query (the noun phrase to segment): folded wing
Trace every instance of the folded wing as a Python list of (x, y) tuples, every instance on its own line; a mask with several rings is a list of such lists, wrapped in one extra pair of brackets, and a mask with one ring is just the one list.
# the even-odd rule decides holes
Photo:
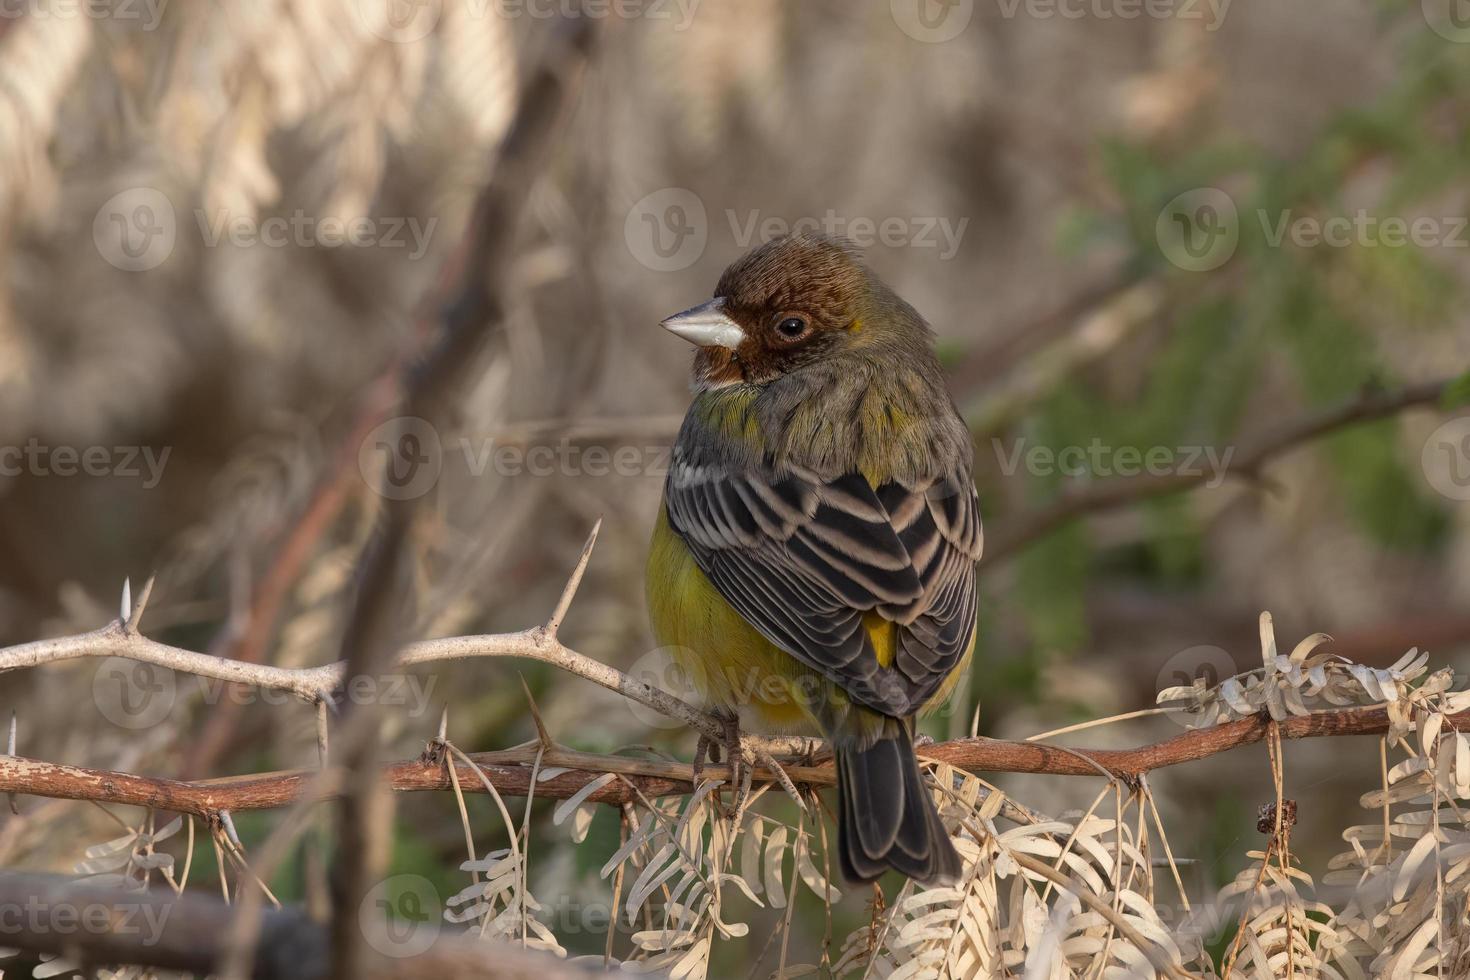
[[(811, 472), (701, 465), (676, 457), (665, 487), (670, 524), (689, 546), (699, 567), (736, 610), (771, 642), (840, 685), (857, 703), (900, 718), (918, 710), (957, 664), (970, 643), (976, 612), (975, 568), (983, 543), (978, 503), (967, 473), (955, 472), (915, 487), (890, 482), (874, 487), (858, 473), (825, 479)], [(891, 669), (881, 665), (863, 624), (863, 613), (873, 611), (898, 624), (898, 641)]]

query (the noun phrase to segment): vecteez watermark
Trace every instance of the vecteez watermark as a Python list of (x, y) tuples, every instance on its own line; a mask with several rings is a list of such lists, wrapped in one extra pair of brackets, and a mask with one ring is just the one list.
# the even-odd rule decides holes
[(665, 477), (668, 472), (672, 451), (670, 442), (610, 445), (600, 442), (579, 442), (567, 438), (537, 443), (495, 435), (463, 434), (442, 436), (432, 424), (419, 417), (403, 416), (387, 420), (368, 433), (359, 446), (358, 463), (363, 480), (379, 494), (390, 499), (412, 499), (433, 491), (447, 469), (471, 478), (574, 477)]
[(355, 0), (354, 6), (360, 25), (371, 34), (391, 42), (410, 43), (420, 41), (434, 31), (444, 17), (446, 1), (461, 4), (457, 13), (478, 20), (490, 18), (544, 20), (586, 18), (590, 20), (639, 20), (665, 24), (675, 32), (686, 31), (694, 21), (701, 0)]
[[(359, 445), (358, 461), (361, 477), (375, 492), (390, 499), (412, 499), (434, 491), (447, 471), (470, 478), (542, 478), (667, 477), (672, 459), (671, 442), (636, 442), (616, 445), (565, 439), (529, 443), (518, 438), (503, 439), (495, 435), (442, 435), (425, 419), (404, 416), (388, 420), (371, 431)], [(1213, 489), (1224, 483), (1236, 451), (1234, 446), (1191, 445), (1153, 446), (1112, 445), (1097, 437), (1085, 444), (1058, 446), (1035, 443), (1023, 437), (1008, 441), (995, 437), (991, 442), (1000, 473), (1008, 477), (1023, 471), (1033, 476), (1084, 479), (1146, 475), (1178, 475), (1199, 478), (1204, 488)]]
[(692, 25), (702, 0), (467, 0), (470, 9), (482, 17), (487, 11), (506, 19), (525, 18), (546, 20), (573, 18), (664, 21), (675, 31), (685, 31)]
[(1155, 238), (1162, 254), (1174, 265), (1187, 271), (1206, 272), (1221, 267), (1233, 257), (1245, 232), (1250, 231), (1267, 249), (1376, 248), (1470, 249), (1470, 218), (1462, 214), (1430, 215), (1386, 215), (1365, 207), (1341, 214), (1318, 214), (1290, 209), (1252, 209), (1243, 217), (1231, 195), (1217, 187), (1199, 187), (1174, 196), (1160, 211), (1155, 222)]
[(667, 476), (672, 451), (670, 445), (627, 445), (614, 447), (595, 444), (585, 445), (569, 442), (526, 444), (515, 442), (497, 444), (495, 437), (480, 438), (462, 437), (456, 441), (466, 463), (466, 472), (474, 478), (490, 473), (506, 477), (588, 476), (593, 477), (617, 476), (626, 477), (653, 476)]
[(1456, 501), (1470, 501), (1470, 414), (1448, 419), (1438, 426), (1426, 440), (1421, 452), (1421, 466), (1427, 480), (1433, 489), (1448, 499)]
[[(1186, 688), (1198, 686), (1206, 690), (1214, 688), (1227, 679), (1240, 673), (1242, 669), (1225, 649), (1212, 645), (1196, 645), (1174, 653), (1161, 666), (1156, 679), (1155, 690), (1160, 692), (1172, 688)], [(1184, 703), (1176, 703), (1164, 708), (1164, 715), (1182, 727), (1195, 727), (1200, 719), (1199, 713)]]
[(875, 247), (916, 249), (931, 253), (944, 262), (956, 257), (971, 219), (946, 215), (872, 215), (846, 214), (830, 208), (820, 215), (779, 215), (758, 209), (721, 209), (713, 220), (702, 198), (687, 188), (667, 187), (649, 193), (637, 201), (625, 216), (624, 237), (628, 250), (639, 263), (656, 272), (682, 271), (700, 260), (713, 234), (724, 236), (742, 251), (786, 235), (817, 233), (845, 239), (861, 249)]
[(1140, 447), (1131, 445), (1114, 446), (1097, 437), (1086, 444), (1058, 446), (1031, 443), (1024, 436), (1008, 443), (998, 437), (992, 437), (992, 446), (1001, 474), (1008, 477), (1022, 471), (1037, 477), (1060, 476), (1073, 479), (1172, 475), (1204, 478), (1202, 485), (1209, 490), (1221, 486), (1227, 475), (1236, 448), (1194, 445)]
[(173, 255), (182, 232), (193, 231), (202, 247), (266, 248), (383, 249), (403, 252), (410, 261), (417, 261), (427, 254), (440, 219), (436, 217), (373, 215), (349, 217), (314, 215), (300, 207), (287, 214), (267, 215), (233, 211), (227, 208), (193, 208), (183, 221), (170, 197), (154, 187), (132, 187), (114, 194), (98, 209), (93, 222), (93, 242), (100, 256), (117, 269), (140, 272), (159, 268)]
[(173, 447), (92, 445), (88, 446), (50, 445), (32, 436), (24, 445), (0, 445), (0, 477), (26, 476), (47, 478), (104, 477), (139, 480), (144, 489), (154, 489), (161, 481)]
[[(641, 655), (626, 671), (627, 676), (692, 704), (705, 703), (707, 692), (719, 691), (721, 706), (757, 716), (777, 716), (793, 720), (817, 716), (836, 696), (861, 701), (868, 695), (881, 699), (886, 692), (876, 687), (866, 689), (857, 678), (844, 679), (839, 695), (833, 682), (812, 671), (791, 675), (778, 674), (755, 666), (712, 662), (686, 647), (663, 646)], [(632, 699), (624, 699), (624, 705), (645, 727), (659, 729), (679, 728), (686, 724)], [(925, 711), (925, 717), (948, 718), (960, 700), (951, 697)]]
[(433, 883), (422, 876), (411, 874), (398, 874), (384, 879), (372, 887), (365, 896), (359, 907), (359, 924), (366, 942), (379, 953), (387, 957), (400, 958), (422, 955), (432, 948), (443, 928), (443, 902)]
[(896, 26), (910, 38), (925, 43), (942, 43), (958, 37), (968, 26), (974, 16), (975, 0), (890, 0), (890, 15)]
[[(102, 716), (118, 727), (135, 731), (151, 728), (165, 722), (182, 698), (211, 706), (227, 702), (244, 705), (259, 704), (277, 705), (299, 703), (300, 696), (291, 692), (189, 674), (180, 677), (164, 666), (111, 656), (101, 661), (94, 674), (92, 689), (94, 702)], [(340, 700), (356, 704), (375, 704), (400, 709), (411, 718), (426, 717), (437, 679), (433, 674), (390, 673), (353, 676), (337, 694)]]
[(1256, 212), (1264, 239), (1269, 246), (1275, 248), (1287, 242), (1299, 248), (1328, 247), (1400, 248), (1409, 245), (1424, 248), (1470, 248), (1470, 238), (1466, 234), (1467, 219), (1464, 215), (1403, 217), (1399, 216), (1379, 216), (1365, 209), (1359, 209), (1347, 215), (1319, 216), (1295, 213), (1289, 209), (1273, 216), (1261, 209)]
[(71, 936), (81, 935), (137, 937), (142, 946), (148, 947), (157, 945), (173, 907), (167, 904), (152, 902), (113, 902), (77, 901), (61, 898), (45, 900), (38, 896), (22, 902), (0, 903), (0, 937), (23, 935), (48, 935)]
[(1064, 20), (1129, 21), (1142, 19), (1196, 22), (1207, 32), (1213, 32), (1221, 28), (1233, 0), (993, 0), (1001, 16), (1006, 19), (1026, 18), (1040, 20), (1060, 19)]
[(1470, 5), (1463, 0), (1421, 0), (1420, 7), (1424, 19), (1432, 31), (1447, 40), (1457, 43), (1470, 43)]
[(109, 20), (135, 25), (143, 31), (154, 31), (161, 23), (169, 0), (0, 0), (0, 20), (66, 20), (85, 19), (95, 21)]
[(413, 216), (340, 218), (331, 216), (315, 217), (299, 208), (290, 214), (262, 217), (255, 215), (232, 213), (227, 209), (211, 211), (197, 208), (194, 214), (205, 247), (215, 247), (222, 243), (237, 247), (263, 246), (273, 248), (338, 248), (349, 245), (358, 248), (406, 249), (408, 258), (416, 261), (427, 252), (438, 218), (433, 216), (422, 220)]
[(1007, 20), (1130, 21), (1143, 19), (1180, 21), (1199, 24), (1206, 32), (1214, 32), (1222, 26), (1233, 0), (890, 0), (890, 15), (896, 26), (908, 37), (923, 43), (943, 43), (959, 37), (973, 21), (978, 4), (988, 16)]
[(1171, 199), (1160, 212), (1155, 223), (1155, 237), (1162, 254), (1172, 263), (1183, 270), (1198, 272), (1210, 271), (1224, 265), (1235, 253), (1240, 238), (1240, 223), (1235, 201), (1225, 192), (1217, 188), (1203, 187), (1184, 192)]

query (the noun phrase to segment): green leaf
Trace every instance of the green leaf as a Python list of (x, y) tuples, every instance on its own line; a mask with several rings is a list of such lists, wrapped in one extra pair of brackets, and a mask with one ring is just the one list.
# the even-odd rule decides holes
[(1452, 411), (1470, 405), (1470, 370), (1457, 377), (1448, 384), (1442, 393), (1439, 400), (1439, 407), (1445, 411)]

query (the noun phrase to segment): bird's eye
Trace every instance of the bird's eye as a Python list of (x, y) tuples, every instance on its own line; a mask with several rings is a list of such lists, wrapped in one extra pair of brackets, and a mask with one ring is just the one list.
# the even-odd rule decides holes
[(781, 336), (787, 339), (798, 339), (808, 331), (808, 324), (806, 320), (800, 317), (793, 316), (784, 318), (777, 324), (776, 329)]

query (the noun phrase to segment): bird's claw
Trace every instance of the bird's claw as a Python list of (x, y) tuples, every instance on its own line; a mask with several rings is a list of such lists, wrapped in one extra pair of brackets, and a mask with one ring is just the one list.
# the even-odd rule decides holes
[(728, 782), (735, 792), (735, 814), (742, 812), (750, 787), (749, 780), (754, 774), (756, 755), (746, 744), (740, 729), (738, 716), (731, 714), (718, 715), (723, 730), (721, 738), (701, 732), (697, 742), (692, 769), (693, 786), (700, 786), (707, 763), (719, 764), (722, 760), (728, 764), (729, 772)]
[(746, 754), (742, 741), (738, 717), (732, 714), (722, 719), (724, 724), (724, 749), (730, 772), (730, 785), (738, 787), (742, 781)]
[(747, 753), (744, 748), (738, 718), (734, 714), (718, 716), (724, 730), (721, 738), (704, 733), (700, 734), (697, 742), (692, 769), (693, 783), (697, 786), (701, 781), (706, 764), (718, 764), (724, 761), (728, 763), (730, 770), (730, 782), (736, 785), (740, 782)]
[(692, 785), (697, 788), (701, 782), (706, 761), (718, 761), (716, 757), (719, 748), (708, 735), (701, 733), (698, 738), (692, 765)]

